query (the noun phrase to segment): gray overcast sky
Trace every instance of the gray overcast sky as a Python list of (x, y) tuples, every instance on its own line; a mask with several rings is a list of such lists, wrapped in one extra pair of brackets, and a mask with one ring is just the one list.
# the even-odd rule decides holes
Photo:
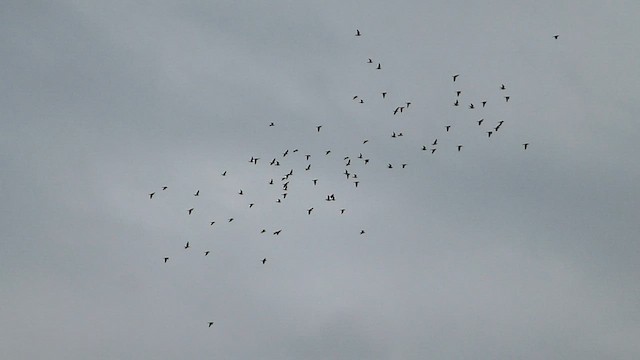
[[(638, 96), (640, 92), (638, 1), (597, 1), (342, 1), (300, 2), (278, 1), (108, 1), (3, 1), (0, 16), (0, 353), (6, 359), (177, 359), (640, 359), (639, 223)], [(282, 200), (282, 176), (292, 169), (287, 198)], [(342, 174), (347, 169), (358, 176), (358, 188)], [(413, 104), (395, 117), (392, 111), (409, 100)], [(437, 152), (420, 150), (438, 138)], [(501, 121), (504, 125), (488, 139), (487, 133)], [(461, 106), (453, 107), (459, 89)], [(333, 192), (337, 201), (323, 200)], [(268, 165), (275, 157), (282, 165)]]

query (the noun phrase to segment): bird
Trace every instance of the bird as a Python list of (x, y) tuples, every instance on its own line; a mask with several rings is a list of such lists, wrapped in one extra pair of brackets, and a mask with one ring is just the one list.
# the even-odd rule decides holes
[(469, 106), (469, 109), (474, 109), (474, 106), (472, 102)]
[(232, 222), (234, 219), (235, 218), (230, 218), (229, 217), (228, 222)]
[(311, 213), (314, 208), (313, 207), (308, 209), (307, 210), (309, 216)]
[(463, 145), (458, 145), (457, 147), (459, 152), (460, 150), (461, 152), (461, 147), (462, 149)]
[(408, 108), (411, 104), (411, 102), (407, 102), (405, 103), (406, 105), (407, 110)]
[(386, 97), (387, 93), (388, 92), (382, 92), (381, 94), (383, 99)]
[(482, 101), (482, 107), (484, 108), (487, 102), (488, 101)]
[(363, 144), (365, 144), (370, 140), (365, 139), (363, 142)]
[(191, 215), (191, 214), (194, 209), (195, 208), (191, 208), (187, 210), (189, 215)]
[(492, 131), (488, 131), (487, 133), (489, 138), (490, 138), (493, 132)]
[(504, 84), (501, 84), (500, 90), (505, 90), (506, 88)]
[(453, 78), (453, 82), (455, 82), (457, 78), (459, 75), (460, 74), (456, 74), (452, 76)]
[(222, 176), (226, 176), (227, 172), (228, 171), (224, 171), (222, 174)]
[(206, 256), (211, 252), (209, 251), (205, 251), (204, 254), (204, 256)]
[(448, 133), (449, 131), (451, 126), (450, 125), (446, 125), (445, 128)]
[(354, 100), (358, 98), (358, 95), (354, 95), (356, 96), (353, 96), (352, 100)]
[(213, 324), (215, 322), (208, 322), (208, 327), (210, 328)]
[(323, 125), (318, 125), (320, 126), (316, 126), (317, 130), (317, 132), (320, 132), (320, 130), (322, 126)]
[(366, 231), (362, 230), (360, 232), (361, 236), (363, 234), (365, 234), (365, 232)]
[(354, 181), (355, 186), (357, 189), (359, 182), (359, 181)]
[(402, 166), (402, 168), (405, 168), (407, 164), (405, 163), (403, 163)]
[(459, 97), (462, 91), (456, 91), (456, 96)]
[(370, 159), (364, 159), (364, 163), (365, 165), (369, 163)]
[(268, 259), (264, 258), (261, 260), (263, 265), (264, 264), (265, 264), (267, 260)]
[(343, 214), (344, 214), (344, 213), (346, 209), (342, 208), (341, 210), (340, 208), (340, 213)]
[(309, 169), (310, 171), (311, 165), (312, 164), (308, 164), (308, 166), (304, 169), (308, 171)]
[(282, 230), (276, 230), (278, 231), (274, 231), (273, 234), (274, 235), (279, 235), (280, 234)]
[(199, 191), (198, 189), (196, 193), (194, 193), (194, 196), (199, 196)]
[(431, 151), (432, 155), (436, 150), (435, 148), (432, 148)]
[(318, 179), (314, 179), (312, 180), (314, 185), (318, 185), (317, 184)]
[(211, 221), (210, 224), (210, 226), (213, 226), (215, 223), (215, 221)]
[(152, 199), (153, 195), (154, 197), (155, 192), (151, 192), (153, 193), (149, 193), (149, 198)]
[(269, 126), (271, 126), (269, 127), (275, 126), (274, 122), (270, 122)]
[(308, 161), (311, 155), (310, 154), (306, 154), (305, 156), (307, 161)]
[(187, 241), (184, 247), (186, 249), (188, 249), (190, 246), (188, 241)]
[(361, 36), (361, 34), (359, 30), (357, 29), (356, 28), (356, 32), (355, 36)]
[(478, 120), (478, 125), (480, 126), (484, 120), (485, 119), (482, 119)]
[(169, 259), (169, 257), (164, 257), (164, 263), (166, 263)]
[(360, 104), (364, 103), (363, 99), (360, 99), (359, 103), (362, 103)]
[(426, 151), (427, 149), (426, 145), (423, 145), (422, 148), (423, 151)]
[(283, 153), (283, 157), (286, 157), (287, 153), (288, 155), (289, 150), (288, 149), (284, 151), (286, 152)]
[(508, 103), (510, 96), (505, 96), (506, 103), (507, 101)]
[(392, 169), (393, 168), (392, 164), (389, 163), (388, 166), (389, 169)]
[(243, 195), (243, 191), (241, 188), (239, 191), (239, 195)]
[(367, 63), (373, 63), (372, 59), (370, 58), (369, 57)]
[(381, 65), (379, 62), (376, 69), (380, 70), (381, 69)]
[(524, 143), (523, 146), (524, 146), (524, 150), (526, 150), (529, 145), (529, 143)]
[(163, 191), (167, 189), (168, 187), (167, 186), (163, 186), (162, 189)]
[(396, 107), (396, 108), (393, 113), (394, 115), (397, 114), (397, 113), (400, 109), (400, 107)]
[(249, 206), (249, 208), (252, 208), (254, 205), (254, 203), (250, 203)]
[(552, 37), (554, 37), (554, 39), (558, 39), (559, 35), (560, 34), (556, 34)]
[(455, 103), (454, 101), (454, 106), (459, 106), (459, 101), (456, 99)]
[(269, 184), (271, 185), (275, 184), (274, 183), (273, 179), (270, 179)]
[(432, 146), (436, 146), (437, 144), (438, 139), (435, 139), (433, 143), (432, 142)]
[(327, 150), (325, 153), (325, 155), (328, 155), (331, 151), (332, 150)]

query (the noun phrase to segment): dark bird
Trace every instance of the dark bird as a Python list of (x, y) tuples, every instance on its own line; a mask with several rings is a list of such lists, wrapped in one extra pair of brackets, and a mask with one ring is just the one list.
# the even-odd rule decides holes
[(267, 260), (266, 258), (265, 258), (261, 260), (263, 265), (264, 264), (265, 264)]
[(478, 120), (478, 125), (480, 126), (484, 120), (485, 119), (482, 119)]
[(461, 152), (461, 147), (462, 149), (463, 145), (458, 145), (457, 147), (459, 152), (460, 150)]
[(406, 102), (406, 106), (407, 110), (408, 108), (411, 104), (411, 102)]
[(367, 63), (373, 63), (372, 59), (370, 58), (369, 57)]
[(354, 100), (358, 98), (358, 95), (354, 95), (356, 96), (353, 96), (352, 100)]
[(502, 84), (500, 88), (501, 90), (505, 90), (506, 88), (504, 84)]
[(273, 235), (279, 235), (280, 234), (282, 230), (278, 230), (274, 232), (273, 231)]
[(431, 153), (433, 154), (436, 150), (434, 147), (432, 150), (431, 148)]
[(213, 226), (215, 223), (215, 221), (211, 221), (210, 224), (210, 226)]
[(361, 34), (359, 30), (357, 28), (355, 36), (361, 36)]
[(254, 205), (254, 203), (250, 203), (249, 206), (249, 208), (252, 208)]
[(317, 184), (318, 179), (314, 179), (312, 180), (314, 185), (318, 185)]
[(426, 151), (427, 149), (426, 145), (423, 145), (422, 148), (423, 151)]
[(241, 188), (239, 191), (239, 195), (243, 195), (243, 191)]
[(361, 159), (363, 158), (363, 154), (361, 153), (360, 152), (358, 158)]
[(387, 92), (383, 92), (381, 93), (383, 100), (386, 96)]
[(274, 157), (270, 163), (270, 165), (274, 165), (276, 163), (277, 159), (275, 158)]
[(365, 139), (363, 142), (363, 144), (365, 144), (370, 140)]
[(400, 109), (400, 107), (397, 107), (394, 111), (393, 113), (395, 116)]
[(308, 164), (308, 166), (304, 169), (308, 171), (309, 169), (310, 171), (311, 165), (312, 164)]
[(474, 105), (472, 103), (469, 105), (469, 109), (474, 109)]
[(235, 218), (230, 218), (229, 217), (228, 222), (232, 222), (234, 219)]
[(169, 257), (165, 257), (164, 259), (164, 263), (166, 263), (169, 259)]
[(294, 149), (293, 152), (294, 153), (300, 151), (298, 149)]
[(432, 146), (436, 146), (437, 144), (438, 139), (435, 139), (433, 143), (432, 142)]
[(449, 132), (451, 126), (450, 125), (447, 125), (445, 126), (446, 132)]
[(310, 154), (306, 154), (305, 156), (307, 161), (308, 161), (311, 155)]
[(196, 193), (194, 193), (194, 196), (199, 196), (199, 191), (198, 189)]
[(311, 213), (314, 208), (313, 207), (308, 209), (307, 210), (309, 216)]
[(316, 126), (317, 130), (317, 132), (320, 132), (320, 130), (322, 126), (323, 125), (318, 125), (320, 126)]
[(194, 209), (195, 208), (191, 208), (187, 210), (189, 215), (191, 215), (191, 214)]
[(213, 324), (215, 322), (208, 322), (208, 327), (210, 328)]
[(457, 78), (459, 75), (460, 74), (456, 74), (452, 76), (453, 78), (453, 82), (455, 82)]
[(205, 251), (204, 254), (204, 256), (206, 256), (211, 252), (209, 251)]
[(328, 155), (331, 151), (332, 150), (327, 150), (325, 153), (325, 155)]
[(154, 197), (155, 192), (153, 192), (149, 194), (149, 198), (152, 199), (153, 195)]
[(347, 163), (346, 162), (345, 166), (350, 166), (351, 162), (350, 158)]
[(488, 131), (487, 133), (489, 138), (490, 138), (493, 132), (492, 131)]
[(553, 39), (558, 39), (559, 35), (560, 34), (557, 34), (553, 36), (555, 38)]
[(524, 143), (523, 146), (524, 146), (524, 150), (526, 150), (529, 145), (529, 143)]
[(285, 199), (287, 195), (287, 193), (283, 193), (282, 195), (284, 200)]
[(274, 122), (272, 122), (268, 125), (270, 126), (274, 126)]
[(283, 153), (283, 157), (286, 157), (287, 153), (288, 155), (289, 150), (288, 149)]
[(266, 229), (262, 229), (261, 232), (261, 233), (265, 233), (266, 231)]
[(359, 182), (359, 181), (354, 181), (355, 186), (357, 189)]
[(402, 168), (405, 168), (407, 164), (405, 163), (403, 163), (402, 166)]
[(163, 191), (167, 189), (168, 187), (167, 186), (163, 186), (162, 189)]
[(186, 249), (188, 249), (190, 246), (188, 241), (187, 241), (184, 247)]
[(459, 97), (462, 91), (456, 91), (456, 96)]
[(455, 103), (454, 101), (454, 106), (459, 106), (459, 101), (456, 99)]
[(273, 179), (270, 179), (269, 184), (271, 185), (275, 184), (274, 183)]
[(392, 164), (389, 163), (388, 166), (389, 169), (392, 169), (393, 168)]
[(482, 101), (482, 107), (484, 108), (487, 102), (488, 101)]
[(224, 171), (222, 174), (222, 176), (226, 176), (227, 172), (228, 171)]
[(366, 231), (362, 230), (360, 232), (361, 236), (363, 234), (365, 234), (365, 232)]
[(277, 204), (278, 203), (281, 203), (281, 199), (276, 199)]
[(379, 62), (376, 69), (380, 70), (381, 69), (381, 65)]
[(369, 163), (370, 159), (364, 159), (364, 163), (365, 165)]
[(360, 102), (361, 104), (364, 103), (363, 99), (360, 99)]
[(401, 133), (400, 131), (397, 135), (398, 137), (402, 137), (403, 135), (402, 131)]
[(507, 102), (508, 102), (510, 98), (510, 96), (505, 96), (506, 103)]

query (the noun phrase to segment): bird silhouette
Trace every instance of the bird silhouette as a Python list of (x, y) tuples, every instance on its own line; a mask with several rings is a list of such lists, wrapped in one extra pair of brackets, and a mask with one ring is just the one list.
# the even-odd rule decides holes
[(559, 35), (560, 34), (557, 34), (553, 36), (555, 38), (553, 39), (558, 39)]
[(189, 215), (191, 215), (192, 211), (193, 213), (194, 208), (191, 208), (187, 210)]
[(210, 224), (210, 226), (213, 226), (215, 223), (215, 221), (211, 221)]
[(166, 263), (169, 259), (169, 257), (164, 257), (164, 263)]
[(487, 102), (488, 101), (482, 101), (482, 107), (484, 108)]
[(273, 234), (274, 235), (279, 235), (280, 234), (282, 230), (276, 230), (278, 231), (274, 231)]
[(353, 96), (352, 100), (354, 100), (358, 98), (358, 95), (354, 95), (356, 96)]
[(451, 127), (451, 125), (447, 125), (445, 126), (446, 132), (450, 132), (449, 131)]
[(456, 96), (459, 97), (462, 91), (456, 91)]
[(314, 185), (318, 185), (317, 184), (318, 179), (314, 179), (312, 180)]
[(379, 62), (376, 69), (379, 70), (381, 69), (381, 65)]
[(224, 171), (222, 174), (222, 176), (226, 176), (227, 172), (228, 171)]
[(249, 206), (249, 208), (252, 208), (255, 204), (254, 203), (250, 203)]
[(493, 132), (492, 131), (488, 131), (487, 133), (489, 138), (490, 138)]
[(311, 166), (311, 164), (307, 164), (309, 165), (305, 168), (306, 171), (310, 170)]
[(310, 154), (306, 154), (305, 156), (307, 161), (308, 161), (311, 155)]
[(362, 230), (360, 232), (361, 236), (363, 234), (365, 234), (365, 232), (366, 231)]
[(327, 150), (325, 153), (325, 155), (326, 155), (330, 154), (331, 150)]
[(524, 146), (524, 150), (526, 150), (529, 145), (529, 143), (524, 143), (523, 146)]
[(482, 119), (478, 120), (478, 125), (480, 126), (484, 120), (485, 119)]
[(268, 259), (264, 258), (261, 260), (263, 265), (264, 264), (265, 264), (267, 260)]
[(423, 145), (422, 148), (423, 151), (426, 151), (427, 149), (426, 145)]
[(261, 233), (265, 233), (266, 231), (266, 229), (262, 229), (261, 232)]
[(370, 140), (365, 139), (363, 142), (363, 144), (365, 144)]
[(435, 148), (432, 148), (431, 151), (432, 155), (436, 150)]
[(229, 217), (228, 222), (232, 222), (234, 219), (235, 218), (230, 218)]
[(457, 78), (459, 75), (460, 74), (456, 74), (452, 76), (453, 78), (453, 82), (455, 82)]
[(270, 179), (269, 184), (271, 185), (275, 184), (274, 183), (273, 179)]
[(153, 193), (149, 193), (149, 198), (152, 199), (155, 193), (156, 192), (151, 192)]
[(507, 102), (508, 102), (510, 98), (510, 96), (505, 96), (506, 103)]
[(359, 103), (362, 103), (360, 104), (364, 103), (363, 99), (360, 99)]
[(317, 130), (317, 132), (320, 132), (320, 130), (322, 126), (323, 125), (318, 125), (320, 126), (316, 126)]
[(184, 247), (186, 249), (188, 249), (190, 246), (189, 242), (187, 241)]
[(459, 106), (459, 101), (456, 99), (455, 103), (454, 101), (454, 106)]
[(167, 186), (163, 186), (162, 189), (163, 191), (167, 189), (168, 187)]
[(357, 28), (355, 36), (361, 36), (361, 34), (359, 30)]
[(241, 188), (239, 191), (239, 195), (243, 195), (243, 191)]
[(210, 328), (214, 323), (215, 322), (208, 322), (208, 327)]
[(392, 169), (393, 168), (392, 164), (389, 163), (388, 165), (388, 169)]
[(469, 106), (469, 109), (474, 109), (474, 106), (472, 102)]
[(346, 209), (342, 208), (341, 210), (340, 208), (340, 213), (343, 214), (344, 214), (344, 213)]
[(437, 144), (438, 139), (435, 139), (433, 143), (432, 142), (432, 146), (436, 146)]
[(504, 84), (501, 84), (500, 90), (505, 90), (506, 88)]
[(308, 209), (307, 210), (309, 216), (311, 213), (314, 208), (313, 207)]
[(372, 59), (370, 58), (369, 57), (367, 63), (373, 63)]
[(204, 254), (204, 256), (206, 256), (211, 252), (209, 251), (205, 251)]
[(386, 97), (387, 93), (388, 92), (382, 92), (381, 94), (383, 99)]
[(194, 196), (199, 196), (199, 191), (198, 189), (196, 193), (194, 193)]
[(275, 126), (274, 122), (271, 122), (269, 125), (270, 127)]
[(461, 147), (462, 149), (463, 145), (458, 145), (457, 147), (459, 152), (460, 150), (461, 152)]

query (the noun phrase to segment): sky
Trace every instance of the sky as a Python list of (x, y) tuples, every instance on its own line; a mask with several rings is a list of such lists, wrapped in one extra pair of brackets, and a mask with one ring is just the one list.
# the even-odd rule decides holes
[(225, 359), (639, 359), (640, 355), (640, 266), (640, 187), (638, 101), (640, 91), (638, 1), (354, 1), (249, 1), (226, 1), (4, 1), (0, 17), (0, 352), (5, 358), (124, 359), (220, 358)]

